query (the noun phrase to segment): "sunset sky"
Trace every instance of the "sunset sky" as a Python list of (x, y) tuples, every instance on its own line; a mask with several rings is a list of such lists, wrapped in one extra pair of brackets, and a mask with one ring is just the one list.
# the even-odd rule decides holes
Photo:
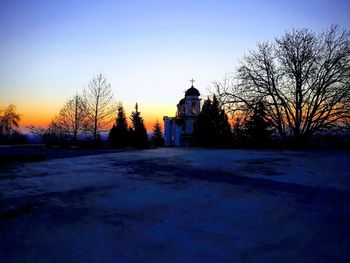
[(148, 126), (158, 120), (162, 121), (163, 115), (174, 116), (176, 109), (176, 105), (190, 86), (190, 78), (196, 79), (195, 86), (203, 95), (207, 94), (213, 81), (222, 79), (226, 72), (232, 72), (240, 59), (248, 50), (254, 48), (257, 42), (271, 40), (292, 28), (307, 27), (318, 33), (333, 24), (350, 29), (350, 1), (303, 0), (287, 1), (248, 1), (112, 1), (64, 0), (56, 1), (40, 0), (10, 1), (0, 0), (0, 108), (14, 103), (22, 117), (22, 126), (32, 125), (46, 125), (68, 98), (83, 90), (94, 75), (103, 72), (112, 86), (116, 101), (122, 101), (129, 116), (136, 101)]

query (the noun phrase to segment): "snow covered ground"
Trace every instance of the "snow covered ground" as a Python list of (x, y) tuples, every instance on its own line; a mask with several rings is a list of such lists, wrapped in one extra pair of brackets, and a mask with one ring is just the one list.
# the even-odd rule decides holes
[(350, 262), (350, 152), (320, 152), (229, 150), (218, 150), (165, 148), (153, 150), (130, 151), (53, 160), (23, 164), (0, 171), (0, 262)]

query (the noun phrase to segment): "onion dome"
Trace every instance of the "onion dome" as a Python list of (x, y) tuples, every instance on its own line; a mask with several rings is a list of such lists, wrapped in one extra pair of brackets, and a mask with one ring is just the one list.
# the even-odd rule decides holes
[(190, 96), (200, 96), (200, 94), (198, 90), (192, 86), (190, 86), (192, 87), (188, 89), (185, 93), (185, 97)]

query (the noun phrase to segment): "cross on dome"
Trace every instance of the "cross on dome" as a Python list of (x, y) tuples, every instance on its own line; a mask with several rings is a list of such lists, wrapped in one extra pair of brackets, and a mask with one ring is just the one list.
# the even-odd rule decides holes
[(192, 87), (193, 85), (193, 84), (195, 81), (193, 78), (189, 81), (192, 83)]

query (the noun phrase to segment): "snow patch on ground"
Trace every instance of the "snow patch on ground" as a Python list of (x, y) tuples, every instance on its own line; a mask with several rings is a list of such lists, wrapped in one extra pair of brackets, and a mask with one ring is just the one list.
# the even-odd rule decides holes
[(44, 161), (33, 163), (26, 163), (0, 173), (0, 257), (2, 262), (77, 262), (273, 262), (342, 262), (350, 260), (349, 246), (350, 242), (350, 172), (348, 168), (350, 157), (348, 152), (265, 151), (164, 148), (153, 150), (131, 151)]

